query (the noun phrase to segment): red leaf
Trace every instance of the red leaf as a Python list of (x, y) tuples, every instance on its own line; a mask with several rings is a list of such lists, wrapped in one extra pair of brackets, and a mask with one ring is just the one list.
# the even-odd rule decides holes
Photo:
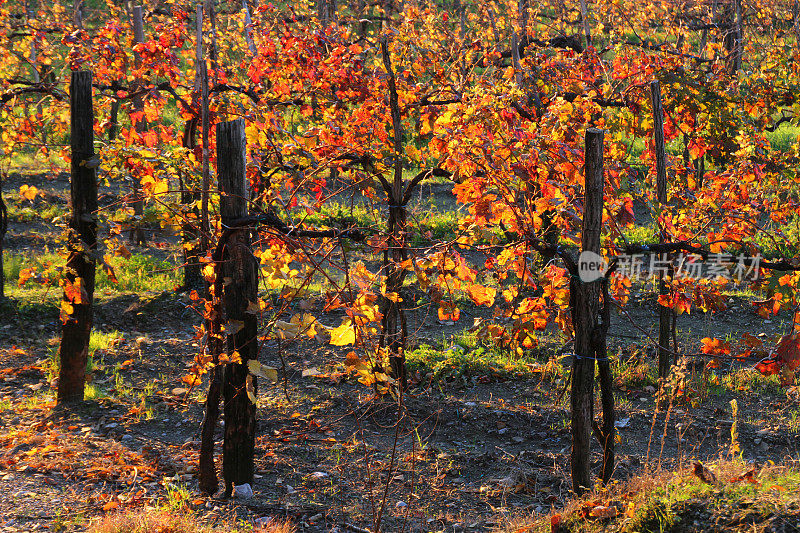
[(775, 375), (780, 373), (780, 363), (773, 359), (764, 359), (755, 365), (755, 368), (761, 373), (766, 376)]
[(797, 334), (790, 334), (781, 338), (776, 349), (776, 355), (781, 364), (786, 364), (790, 371), (797, 369), (800, 364), (800, 341)]

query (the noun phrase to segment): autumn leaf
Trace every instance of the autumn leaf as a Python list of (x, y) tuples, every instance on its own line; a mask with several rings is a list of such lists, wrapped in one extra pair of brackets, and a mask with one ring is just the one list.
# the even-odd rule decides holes
[(361, 372), (369, 372), (369, 367), (364, 361), (360, 359), (356, 353), (351, 351), (346, 356), (345, 367), (352, 371)]
[(780, 298), (773, 297), (763, 300), (752, 301), (752, 305), (756, 308), (755, 311), (761, 318), (767, 319), (771, 316), (777, 314), (781, 307)]
[(26, 268), (20, 270), (18, 277), (18, 286), (23, 287), (27, 281), (33, 277), (34, 273), (34, 268)]
[(451, 302), (440, 302), (440, 306), (438, 309), (438, 316), (439, 320), (444, 321), (458, 321), (460, 317), (460, 309)]
[[(772, 354), (755, 365), (755, 368), (764, 375), (768, 376), (771, 375), (782, 374), (784, 370), (788, 373), (795, 371), (800, 365), (800, 334), (795, 333), (786, 335), (781, 338)], [(789, 374), (782, 379), (785, 382), (789, 381)]]
[(107, 502), (102, 508), (103, 511), (107, 512), (118, 508), (119, 506), (119, 502), (115, 501), (111, 501)]
[(617, 507), (609, 506), (594, 506), (589, 513), (589, 516), (596, 518), (610, 518), (615, 517), (618, 513)]
[(64, 280), (63, 284), (64, 294), (64, 298), (73, 304), (83, 304), (88, 302), (88, 296), (83, 279), (79, 277), (72, 282), (68, 280)]
[(200, 377), (196, 375), (192, 374), (182, 376), (181, 381), (189, 385), (190, 386), (194, 386), (200, 383)]
[(775, 351), (777, 358), (781, 363), (786, 365), (789, 370), (796, 370), (800, 364), (800, 335), (796, 334), (785, 335), (779, 342)]
[(487, 287), (475, 284), (467, 287), (467, 293), (475, 305), (484, 305), (489, 306), (493, 305), (497, 292), (495, 288)]
[(120, 245), (119, 247), (115, 249), (115, 252), (114, 252), (116, 256), (120, 256), (126, 259), (130, 259), (132, 255), (128, 248), (124, 245)]
[(730, 344), (719, 339), (706, 337), (701, 340), (702, 344), (703, 344), (702, 353), (706, 354), (723, 355), (728, 355), (731, 353)]
[(109, 263), (108, 260), (111, 256), (104, 256), (102, 263), (102, 267), (111, 282), (115, 284), (119, 282), (114, 269)]
[(248, 360), (248, 369), (251, 374), (267, 379), (268, 379), (274, 383), (278, 383), (278, 376), (277, 369), (269, 366), (264, 365), (258, 361), (250, 359), (252, 360)]
[(36, 187), (25, 184), (20, 187), (19, 193), (21, 197), (29, 201), (33, 201), (39, 193), (39, 191)]
[(352, 320), (348, 318), (344, 320), (339, 327), (331, 329), (330, 332), (331, 337), (330, 344), (337, 346), (342, 346), (355, 343), (356, 337)]
[(710, 484), (716, 483), (716, 477), (713, 472), (701, 463), (696, 461), (693, 465), (693, 474), (705, 483)]
[(249, 399), (253, 404), (257, 404), (257, 398), (255, 392), (255, 387), (253, 381), (253, 377), (250, 373), (246, 376), (245, 385), (246, 391)]
[(729, 483), (735, 483), (743, 481), (747, 481), (749, 483), (755, 485), (760, 484), (756, 478), (756, 474), (755, 467), (752, 468), (733, 478), (729, 479)]
[(61, 300), (61, 307), (62, 315), (66, 315), (66, 317), (62, 316), (62, 321), (66, 321), (70, 315), (72, 315), (74, 311), (74, 307), (73, 304), (66, 300)]

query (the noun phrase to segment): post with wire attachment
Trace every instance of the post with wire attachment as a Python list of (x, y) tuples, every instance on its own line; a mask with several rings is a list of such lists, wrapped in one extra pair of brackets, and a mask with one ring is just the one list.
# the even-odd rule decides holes
[[(663, 112), (662, 99), (659, 80), (653, 80), (650, 85), (654, 124), (654, 144), (656, 159), (656, 182), (657, 200), (661, 210), (667, 208), (667, 186)], [(658, 304), (659, 318), (658, 375), (663, 384), (670, 372), (671, 360), (669, 345), (672, 328), (673, 312), (671, 308)], [(663, 273), (659, 273), (658, 281), (659, 295), (668, 295), (670, 291), (664, 279)], [(659, 239), (662, 244), (666, 242), (666, 232), (659, 222)]]
[(62, 335), (59, 350), (60, 365), (57, 398), (59, 404), (83, 401), (90, 333), (92, 328), (93, 314), (92, 308), (95, 279), (95, 271), (97, 247), (97, 227), (96, 212), (98, 208), (96, 169), (96, 158), (94, 150), (94, 114), (92, 100), (92, 71), (73, 71), (71, 75), (70, 94), (70, 119), (71, 169), (70, 188), (72, 211), (69, 223), (68, 257), (65, 269), (63, 282), (64, 292), (61, 305)]
[(233, 221), (247, 216), (249, 197), (246, 172), (245, 120), (240, 119), (217, 124), (217, 158), (222, 228), (230, 228), (225, 234), (218, 274), (224, 282), (216, 285), (222, 288), (222, 298), (226, 319), (225, 330), (228, 359), (235, 361), (237, 353), (240, 362), (227, 363), (224, 368), (222, 390), (224, 401), (225, 431), (223, 450), (223, 473), (226, 497), (230, 497), (234, 486), (253, 482), (254, 470), (254, 451), (256, 424), (256, 378), (248, 373), (248, 361), (258, 359), (257, 316), (251, 309), (257, 305), (258, 263), (250, 248), (250, 227), (233, 227)]
[[(579, 494), (592, 489), (590, 466), (590, 441), (593, 431), (594, 374), (596, 360), (608, 365), (605, 343), (605, 334), (607, 327), (607, 307), (601, 308), (600, 298), (607, 286), (603, 273), (593, 276), (578, 276), (584, 261), (593, 257), (601, 258), (600, 240), (602, 225), (604, 177), (603, 172), (603, 130), (591, 128), (586, 131), (585, 150), (585, 195), (582, 234), (582, 251), (577, 271), (573, 272), (570, 285), (570, 300), (575, 338), (574, 344), (575, 354), (572, 365), (571, 402), (571, 422), (572, 438), (571, 469), (574, 493)], [(613, 447), (613, 434), (606, 434), (609, 420), (613, 429), (613, 397), (609, 415), (604, 401), (604, 428), (595, 427), (594, 433), (604, 445), (610, 441)], [(609, 461), (613, 463), (613, 449)], [(602, 473), (605, 479), (605, 465)]]

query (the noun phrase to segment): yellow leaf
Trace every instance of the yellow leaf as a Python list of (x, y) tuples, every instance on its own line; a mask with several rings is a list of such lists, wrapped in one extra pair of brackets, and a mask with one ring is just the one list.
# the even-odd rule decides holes
[(248, 374), (246, 378), (246, 390), (248, 397), (253, 404), (257, 404), (257, 399), (255, 393), (255, 389), (253, 383), (252, 375)]
[(70, 302), (66, 300), (62, 300), (61, 305), (61, 310), (67, 315), (72, 315), (74, 310), (74, 306)]
[(385, 292), (384, 295), (387, 299), (392, 301), (395, 302), (402, 302), (402, 299), (397, 292)]
[(39, 192), (37, 188), (33, 186), (23, 185), (19, 189), (20, 196), (30, 201), (33, 201)]
[(213, 283), (215, 279), (215, 269), (213, 264), (206, 264), (203, 268), (202, 272), (205, 278), (209, 283)]
[(169, 186), (167, 180), (157, 180), (155, 184), (153, 192), (156, 195), (160, 195), (165, 194), (169, 191)]
[(352, 320), (346, 318), (339, 327), (335, 328), (330, 331), (331, 336), (330, 345), (341, 346), (352, 344), (356, 341)]
[(248, 360), (248, 368), (251, 374), (270, 380), (274, 383), (278, 383), (278, 374), (275, 368), (264, 365), (256, 360)]

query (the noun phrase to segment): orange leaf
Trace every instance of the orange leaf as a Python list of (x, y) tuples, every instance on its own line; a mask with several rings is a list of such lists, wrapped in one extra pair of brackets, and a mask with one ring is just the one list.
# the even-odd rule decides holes
[(479, 285), (471, 285), (467, 287), (467, 292), (472, 301), (477, 305), (482, 305), (491, 306), (494, 302), (496, 294), (496, 289)]
[(559, 531), (562, 521), (562, 516), (559, 514), (554, 514), (551, 518), (550, 520), (551, 524), (551, 531), (552, 533), (556, 533)]
[(734, 483), (743, 481), (747, 481), (748, 483), (756, 485), (759, 484), (758, 480), (756, 479), (755, 468), (751, 468), (751, 469), (729, 480), (730, 483)]
[(197, 385), (200, 381), (200, 379), (198, 376), (191, 374), (182, 376), (181, 381), (191, 386)]
[(34, 272), (32, 268), (21, 269), (18, 276), (18, 286), (20, 287), (24, 286), (27, 281), (32, 277)]
[(453, 303), (449, 302), (441, 302), (438, 310), (438, 314), (439, 320), (446, 321), (458, 321), (460, 317), (460, 310)]
[(103, 506), (102, 510), (107, 512), (108, 511), (116, 509), (119, 507), (119, 503), (115, 501), (109, 501)]
[(731, 351), (729, 343), (724, 342), (719, 339), (715, 338), (710, 338), (706, 337), (701, 340), (703, 345), (702, 352), (706, 354), (725, 355), (729, 355)]
[(20, 196), (30, 201), (33, 201), (39, 193), (38, 189), (34, 186), (22, 185), (19, 190)]

